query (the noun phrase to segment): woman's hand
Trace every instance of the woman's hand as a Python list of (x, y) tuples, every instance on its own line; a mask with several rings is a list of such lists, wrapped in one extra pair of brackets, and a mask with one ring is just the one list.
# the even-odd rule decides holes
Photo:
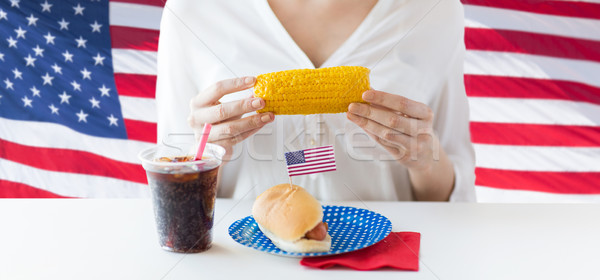
[(196, 139), (200, 138), (204, 124), (209, 123), (213, 124), (208, 140), (208, 142), (217, 144), (223, 146), (226, 150), (225, 160), (231, 156), (233, 146), (255, 133), (266, 124), (274, 121), (274, 115), (271, 113), (263, 113), (241, 118), (243, 114), (255, 111), (261, 109), (266, 105), (264, 99), (251, 97), (245, 99), (224, 103), (220, 103), (218, 100), (225, 95), (247, 89), (253, 86), (256, 80), (256, 77), (243, 77), (220, 81), (201, 92), (192, 99), (190, 104), (191, 112), (188, 118), (189, 125), (193, 128)]
[(453, 167), (440, 145), (439, 139), (435, 134), (433, 128), (434, 113), (427, 105), (401, 96), (374, 90), (370, 90), (363, 93), (363, 99), (371, 104), (354, 103), (350, 104), (347, 115), (348, 119), (360, 126), (368, 135), (383, 147), (398, 161), (408, 168), (416, 198), (428, 200), (447, 200), (453, 187), (454, 179)]

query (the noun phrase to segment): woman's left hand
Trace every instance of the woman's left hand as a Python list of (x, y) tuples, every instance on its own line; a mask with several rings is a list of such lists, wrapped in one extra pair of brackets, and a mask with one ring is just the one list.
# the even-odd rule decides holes
[(362, 99), (371, 104), (357, 103), (350, 104), (348, 109), (347, 118), (362, 128), (371, 137), (382, 146), (397, 160), (412, 171), (427, 169), (433, 165), (434, 161), (439, 159), (440, 153), (439, 140), (433, 131), (433, 111), (425, 104), (401, 96), (374, 90), (363, 92)]

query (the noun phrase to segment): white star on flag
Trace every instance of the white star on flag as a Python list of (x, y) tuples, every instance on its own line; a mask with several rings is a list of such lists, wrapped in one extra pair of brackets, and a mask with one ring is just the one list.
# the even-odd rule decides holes
[(40, 56), (43, 57), (43, 52), (46, 51), (38, 46), (40, 45), (36, 45), (36, 47), (32, 49), (35, 53), (36, 56)]
[(82, 110), (80, 110), (80, 112), (76, 114), (78, 117), (78, 122), (82, 122), (82, 121), (86, 123), (87, 123), (87, 118), (88, 114), (87, 114)]
[(53, 36), (49, 31), (48, 34), (43, 36), (46, 40), (46, 44), (50, 44), (54, 45), (54, 39), (57, 37)]
[(21, 99), (24, 103), (24, 107), (31, 107), (32, 109), (32, 102), (33, 100), (28, 98), (26, 95), (25, 97), (24, 97)]
[(97, 64), (103, 65), (103, 62), (106, 57), (100, 55), (100, 53), (96, 53), (98, 54), (94, 57), (93, 58), (95, 62), (94, 66), (95, 65), (99, 65)]
[(64, 53), (61, 54), (65, 57), (65, 62), (69, 61), (72, 62), (73, 62), (73, 54), (69, 53), (68, 49), (67, 51), (66, 49)]
[(35, 64), (36, 58), (33, 57), (29, 54), (28, 56), (24, 58), (26, 61), (26, 66), (30, 66), (35, 67)]
[(21, 26), (19, 26), (19, 28), (14, 30), (17, 34), (17, 39), (19, 38), (26, 39), (25, 33), (26, 35), (27, 31), (21, 28)]
[(12, 72), (14, 73), (14, 79), (22, 79), (22, 74), (24, 73), (20, 72), (16, 67)]
[(93, 32), (97, 32), (99, 33), (101, 32), (100, 28), (102, 27), (102, 24), (100, 24), (96, 21), (94, 21), (94, 23), (89, 25), (92, 27), (92, 34)]
[(13, 84), (7, 77), (4, 81), (6, 85), (6, 89), (13, 89), (14, 91)]
[(100, 101), (95, 99), (93, 96), (90, 100), (89, 100), (92, 105), (92, 108), (100, 108), (99, 103), (100, 105)]
[(0, 9), (0, 20), (4, 19), (7, 20), (8, 20), (7, 15), (6, 11), (5, 13), (4, 10)]
[(78, 15), (79, 14), (83, 16), (83, 11), (85, 8), (86, 7), (82, 7), (78, 2), (78, 5), (75, 7), (72, 8), (75, 10), (74, 15)]
[(48, 85), (52, 86), (52, 81), (54, 78), (52, 75), (51, 77), (47, 71), (46, 73), (43, 77), (42, 75), (43, 83), (43, 85), (50, 84)]
[(10, 48), (11, 47), (17, 48), (17, 40), (13, 39), (11, 35), (8, 39), (7, 37), (7, 40)]
[(61, 20), (61, 21), (58, 22), (60, 26), (60, 30), (64, 29), (68, 30), (68, 25), (71, 23), (67, 22), (63, 17)]
[(19, 4), (20, 0), (10, 0), (11, 4), (11, 7), (15, 7), (20, 8)]
[(91, 80), (91, 76), (92, 72), (88, 71), (85, 67), (84, 69), (80, 71), (83, 76), (82, 80), (83, 79), (87, 79)]
[(59, 115), (59, 108), (55, 107), (55, 105), (53, 104), (49, 105), (51, 106), (47, 106), (51, 109), (51, 113), (54, 114)]
[(28, 21), (28, 26), (32, 25), (37, 26), (37, 20), (38, 20), (40, 19), (36, 17), (32, 14), (31, 13), (30, 17), (26, 18)]
[(40, 92), (34, 85), (32, 88), (29, 89), (32, 91), (33, 96), (36, 96), (41, 97)]
[(113, 126), (118, 126), (118, 122), (117, 124), (118, 118), (114, 117), (114, 115), (112, 114), (108, 117), (107, 117), (110, 123), (109, 125), (111, 126), (115, 125)]
[(99, 88), (100, 92), (101, 92), (101, 96), (105, 96), (109, 97), (111, 95), (109, 94), (110, 88), (108, 88), (103, 84), (101, 88)]
[(70, 85), (72, 85), (74, 90), (77, 91), (81, 91), (81, 85), (75, 81), (74, 81), (70, 83), (72, 84)]
[(60, 104), (65, 103), (70, 104), (69, 100), (71, 97), (71, 95), (68, 95), (64, 90), (63, 92), (59, 97), (61, 100)]
[(42, 12), (46, 12), (46, 11), (50, 13), (51, 12), (51, 8), (53, 5), (54, 4), (49, 4), (47, 0), (45, 2), (40, 4), (42, 7)]
[(55, 73), (63, 74), (62, 73), (62, 68), (55, 63), (50, 67), (55, 71)]

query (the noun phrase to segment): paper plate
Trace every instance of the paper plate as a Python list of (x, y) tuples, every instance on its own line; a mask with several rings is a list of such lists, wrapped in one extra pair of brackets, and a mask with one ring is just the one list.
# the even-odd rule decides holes
[(324, 221), (328, 223), (329, 228), (328, 232), (332, 238), (332, 245), (330, 251), (318, 253), (295, 253), (284, 251), (276, 247), (260, 230), (257, 224), (252, 216), (248, 216), (233, 223), (229, 228), (229, 235), (237, 242), (245, 246), (253, 248), (260, 251), (284, 256), (301, 257), (324, 256), (349, 252), (361, 249), (372, 245), (382, 240), (391, 232), (392, 226), (390, 221), (385, 216), (365, 209), (343, 206), (323, 206), (324, 212)]

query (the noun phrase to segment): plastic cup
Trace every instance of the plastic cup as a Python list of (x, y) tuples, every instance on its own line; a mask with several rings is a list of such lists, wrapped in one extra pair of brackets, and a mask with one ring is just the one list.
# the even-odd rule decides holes
[[(141, 151), (139, 157), (146, 172), (151, 193), (160, 247), (166, 250), (185, 253), (195, 253), (204, 251), (210, 248), (212, 243), (214, 212), (217, 188), (218, 170), (225, 152), (223, 147), (213, 144), (207, 144), (201, 160), (193, 160), (195, 148), (194, 144), (186, 143), (167, 145), (161, 145)], [(190, 161), (175, 162), (167, 161), (180, 157), (189, 157)]]

